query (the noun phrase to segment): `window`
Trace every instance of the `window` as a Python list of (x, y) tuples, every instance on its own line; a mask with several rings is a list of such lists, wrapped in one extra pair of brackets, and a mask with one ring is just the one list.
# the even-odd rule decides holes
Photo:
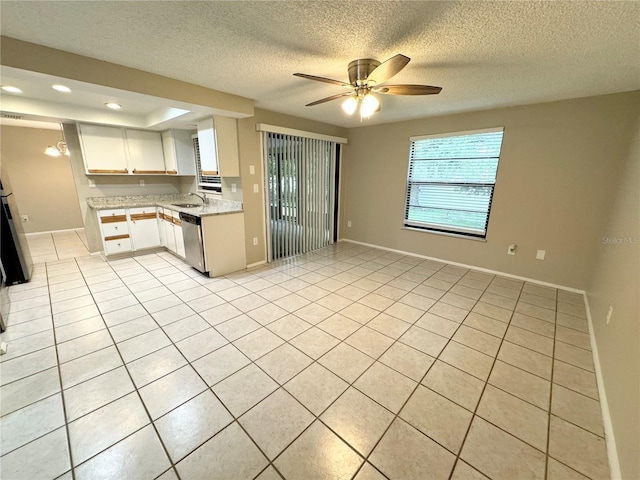
[(405, 227), (484, 238), (486, 234), (500, 153), (503, 135), (503, 128), (490, 129), (446, 134), (411, 137), (410, 152), (404, 222)]
[(200, 153), (198, 136), (193, 136), (194, 152), (195, 150), (196, 167), (198, 179), (198, 191), (209, 192), (215, 192), (219, 193), (222, 191), (221, 186), (221, 180), (220, 176), (203, 175)]

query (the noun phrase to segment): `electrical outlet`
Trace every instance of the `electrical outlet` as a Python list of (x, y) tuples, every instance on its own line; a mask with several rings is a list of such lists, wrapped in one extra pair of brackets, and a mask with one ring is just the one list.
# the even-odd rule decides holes
[(508, 255), (514, 255), (516, 254), (516, 250), (517, 246), (516, 244), (511, 244), (508, 248)]
[(352, 226), (352, 221), (350, 220), (348, 220), (347, 225), (347, 227), (351, 228)]
[(612, 316), (613, 311), (613, 307), (611, 306), (610, 305), (606, 318), (606, 324), (609, 324), (610, 321)]
[(258, 239), (257, 237), (253, 237), (253, 245), (256, 246), (258, 245)]
[(21, 219), (23, 223), (25, 223), (29, 221), (29, 219), (28, 215), (21, 215)]
[(259, 186), (258, 184), (254, 184), (253, 187), (253, 192), (255, 193), (259, 193)]
[(254, 175), (255, 173), (255, 167), (254, 165), (250, 165), (249, 167), (249, 171), (251, 175)]
[(537, 250), (536, 257), (537, 260), (543, 260), (545, 259), (546, 251), (544, 250)]
[(91, 179), (88, 179), (88, 187), (91, 188), (95, 188), (96, 186), (96, 184), (95, 180)]
[(141, 186), (145, 186), (145, 181), (144, 179), (140, 179), (139, 181), (139, 185)]
[(231, 189), (232, 193), (236, 193), (237, 189), (236, 184), (232, 183), (231, 185)]

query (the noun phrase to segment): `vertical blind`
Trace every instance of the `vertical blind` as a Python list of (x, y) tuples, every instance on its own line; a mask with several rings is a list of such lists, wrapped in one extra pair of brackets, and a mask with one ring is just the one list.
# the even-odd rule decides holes
[(502, 142), (503, 128), (418, 137), (411, 138), (404, 222), (404, 226), (435, 231), (454, 233), (484, 238), (486, 234)]
[(334, 171), (336, 146), (335, 142), (263, 131), (265, 167), (267, 173), (268, 205), (269, 254), (270, 260), (295, 255), (327, 246), (331, 241), (331, 234), (333, 211), (331, 207), (333, 188), (332, 175)]

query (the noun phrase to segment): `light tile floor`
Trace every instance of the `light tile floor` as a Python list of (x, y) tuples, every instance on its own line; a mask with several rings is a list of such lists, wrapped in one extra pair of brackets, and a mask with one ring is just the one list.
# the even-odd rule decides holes
[(441, 263), (346, 243), (223, 278), (207, 279), (167, 252), (108, 262), (93, 256), (38, 264), (32, 283), (11, 287), (12, 306), (4, 341), (9, 341), (9, 352), (1, 358), (1, 465), (3, 479), (63, 478), (68, 479), (324, 479), (602, 479), (610, 477), (583, 299), (578, 295)]
[(50, 233), (35, 233), (26, 235), (27, 241), (32, 258), (34, 264), (59, 260), (67, 259), (89, 255), (87, 240), (84, 229), (58, 231)]

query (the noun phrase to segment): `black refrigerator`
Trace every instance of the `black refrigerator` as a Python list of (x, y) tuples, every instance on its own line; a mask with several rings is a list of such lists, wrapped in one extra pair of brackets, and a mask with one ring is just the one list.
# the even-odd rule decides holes
[(0, 258), (5, 284), (9, 286), (30, 281), (33, 267), (30, 253), (13, 192), (7, 179), (3, 177), (0, 181), (0, 193), (1, 199), (0, 212), (1, 216), (0, 233)]

